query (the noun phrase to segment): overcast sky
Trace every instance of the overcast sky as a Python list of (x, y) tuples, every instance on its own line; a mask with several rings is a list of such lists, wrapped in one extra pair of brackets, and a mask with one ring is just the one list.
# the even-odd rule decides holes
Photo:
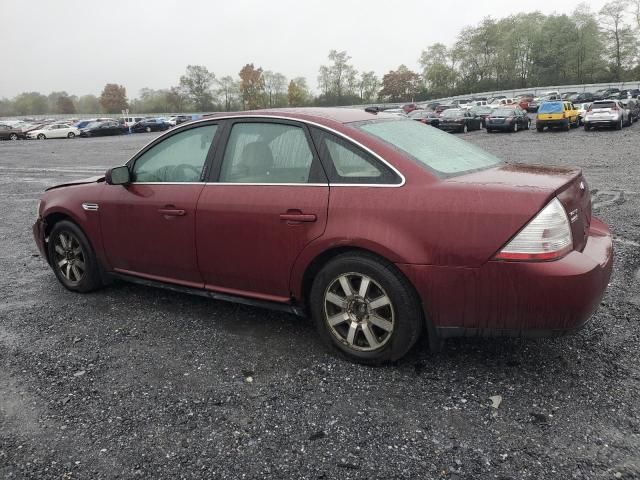
[[(380, 75), (402, 64), (417, 70), (419, 53), (427, 46), (438, 41), (450, 45), (462, 27), (476, 24), (485, 16), (499, 18), (523, 11), (539, 10), (545, 13), (571, 13), (580, 0), (537, 0), (533, 2), (519, 2), (511, 0), (448, 0), (441, 2), (430, 0), (234, 0), (229, 2), (197, 0), (109, 1), (99, 0), (0, 0), (2, 23), (0, 30), (0, 97), (12, 97), (24, 91), (50, 92), (64, 90), (71, 94), (99, 94), (106, 82), (124, 84), (131, 99), (144, 87), (158, 89), (175, 85), (188, 64), (204, 65), (218, 76), (237, 75), (243, 65), (249, 63), (284, 74), (288, 77), (306, 76), (311, 87), (315, 89), (318, 67), (325, 62), (330, 49), (347, 50), (357, 70), (373, 70)], [(588, 5), (596, 12), (606, 0), (589, 0)]]

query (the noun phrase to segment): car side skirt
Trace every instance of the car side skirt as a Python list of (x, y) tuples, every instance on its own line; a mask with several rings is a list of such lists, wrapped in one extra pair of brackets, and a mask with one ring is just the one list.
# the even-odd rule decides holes
[(145, 286), (160, 288), (176, 292), (207, 297), (213, 299), (273, 310), (286, 312), (305, 317), (306, 313), (302, 307), (292, 304), (287, 304), (223, 293), (197, 288), (158, 281), (121, 273), (109, 272), (110, 277)]

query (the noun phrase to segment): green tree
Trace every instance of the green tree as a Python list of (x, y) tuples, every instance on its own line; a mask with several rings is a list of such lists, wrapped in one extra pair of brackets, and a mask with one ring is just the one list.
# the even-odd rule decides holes
[(264, 81), (265, 95), (266, 100), (265, 104), (269, 107), (281, 107), (286, 106), (288, 101), (287, 96), (287, 79), (283, 74), (266, 70), (263, 74)]
[(607, 52), (612, 59), (611, 66), (612, 75), (614, 80), (619, 81), (624, 80), (624, 69), (632, 67), (631, 62), (635, 57), (637, 50), (637, 38), (632, 29), (626, 22), (627, 9), (629, 4), (626, 0), (614, 0), (604, 5), (599, 13), (600, 25), (604, 37)]
[(211, 90), (211, 86), (215, 79), (215, 75), (204, 66), (196, 65), (187, 65), (186, 74), (180, 77), (180, 85), (184, 90), (193, 104), (195, 109), (200, 112), (208, 111), (213, 108), (213, 96)]
[(94, 95), (89, 94), (80, 97), (77, 102), (77, 112), (84, 114), (96, 114), (101, 112), (101, 106), (98, 98)]
[(433, 96), (444, 96), (450, 93), (453, 89), (455, 85), (456, 71), (449, 65), (450, 61), (450, 55), (449, 51), (445, 45), (441, 43), (435, 43), (423, 51), (419, 59), (419, 63), (422, 68), (422, 75), (425, 85)]
[(16, 115), (39, 115), (47, 113), (49, 109), (47, 97), (37, 92), (26, 92), (18, 95), (13, 101), (13, 109)]
[(119, 113), (123, 110), (128, 108), (128, 102), (126, 94), (126, 89), (122, 85), (112, 84), (106, 84), (101, 94), (99, 101), (105, 113)]
[(225, 111), (230, 111), (233, 109), (237, 108), (238, 99), (240, 92), (240, 84), (230, 76), (226, 76), (216, 80), (218, 87), (217, 92), (223, 103)]
[(358, 87), (357, 72), (354, 67), (349, 64), (350, 58), (346, 51), (330, 50), (328, 57), (330, 64), (321, 66), (319, 70), (318, 82), (322, 93), (320, 100), (320, 104), (337, 105), (343, 105), (353, 103), (357, 103), (358, 99), (357, 93)]
[(377, 97), (377, 93), (380, 87), (380, 82), (374, 71), (368, 71), (366, 72), (362, 72), (359, 79), (358, 86), (360, 101), (363, 103), (371, 103), (375, 101)]

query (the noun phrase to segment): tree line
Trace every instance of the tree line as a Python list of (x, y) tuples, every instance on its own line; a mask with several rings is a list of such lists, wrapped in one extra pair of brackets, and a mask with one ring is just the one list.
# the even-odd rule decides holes
[(305, 77), (288, 78), (284, 75), (249, 63), (243, 66), (237, 76), (217, 76), (204, 65), (189, 65), (174, 87), (163, 89), (142, 88), (137, 98), (129, 100), (125, 88), (117, 84), (106, 84), (100, 96), (88, 95), (77, 97), (66, 92), (53, 92), (46, 96), (37, 92), (24, 92), (12, 99), (0, 99), (0, 116), (57, 113), (63, 114), (86, 113), (118, 113), (127, 108), (132, 113), (191, 112), (227, 111), (292, 106), (329, 106), (412, 101), (485, 91), (552, 85), (631, 81), (640, 80), (639, 46), (640, 30), (640, 0), (612, 0), (598, 12), (591, 12), (588, 3), (581, 3), (572, 14), (521, 13), (500, 19), (486, 18), (476, 25), (462, 28), (453, 45), (433, 44), (424, 49), (418, 59), (420, 71), (413, 71), (403, 64), (379, 78), (374, 71), (357, 71), (346, 51), (330, 50), (326, 64), (319, 67), (317, 79), (318, 92), (312, 92)]

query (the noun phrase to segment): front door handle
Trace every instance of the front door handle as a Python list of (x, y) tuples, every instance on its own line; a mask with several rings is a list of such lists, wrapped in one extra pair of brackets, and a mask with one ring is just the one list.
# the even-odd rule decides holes
[(158, 211), (161, 215), (168, 216), (184, 216), (186, 213), (186, 211), (182, 209), (168, 208), (160, 208), (162, 209), (158, 209)]
[(317, 216), (314, 214), (305, 214), (298, 210), (289, 210), (285, 213), (280, 215), (281, 220), (293, 223), (304, 222), (313, 222), (317, 221)]

